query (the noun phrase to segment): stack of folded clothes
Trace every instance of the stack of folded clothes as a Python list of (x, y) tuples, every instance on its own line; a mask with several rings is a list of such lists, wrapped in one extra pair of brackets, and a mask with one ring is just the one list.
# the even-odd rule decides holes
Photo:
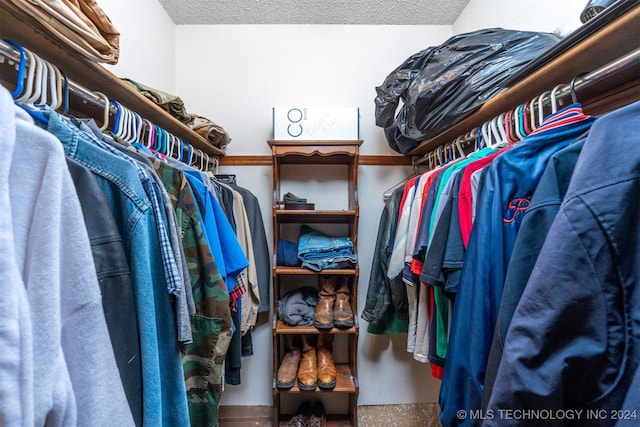
[(227, 132), (220, 126), (209, 119), (195, 114), (188, 113), (183, 101), (180, 97), (165, 92), (148, 86), (130, 79), (124, 78), (122, 80), (134, 87), (138, 92), (166, 111), (175, 118), (183, 123), (208, 141), (212, 145), (224, 151), (231, 140)]
[(304, 224), (301, 228), (301, 233), (298, 244), (298, 258), (300, 259), (302, 267), (315, 271), (344, 268), (353, 268), (357, 262), (357, 258), (353, 250), (353, 243), (349, 237), (335, 237), (327, 235)]

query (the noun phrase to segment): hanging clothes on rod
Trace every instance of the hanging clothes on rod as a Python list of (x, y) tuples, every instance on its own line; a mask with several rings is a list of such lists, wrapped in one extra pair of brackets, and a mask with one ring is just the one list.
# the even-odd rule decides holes
[[(132, 142), (135, 138), (139, 143), (143, 138), (148, 149), (153, 149), (162, 155), (171, 155), (192, 165), (200, 165), (201, 170), (208, 170), (212, 161), (208, 154), (166, 131), (114, 100), (110, 100), (100, 92), (92, 91), (66, 78), (64, 71), (41, 59), (35, 54), (14, 41), (8, 40), (0, 40), (0, 55), (16, 64), (17, 72), (15, 81), (5, 83), (15, 83), (14, 98), (20, 98), (19, 102), (30, 101), (37, 103), (49, 104), (55, 95), (58, 101), (55, 110), (62, 108), (62, 114), (69, 114), (71, 95), (81, 100), (74, 112), (88, 118), (98, 115), (101, 130), (112, 129), (112, 135), (118, 139)], [(31, 86), (37, 78), (40, 83), (34, 91)], [(52, 74), (42, 74), (42, 70), (52, 69)], [(85, 108), (89, 111), (78, 111), (77, 108)], [(38, 114), (33, 110), (29, 110), (30, 114)], [(113, 123), (109, 121), (113, 115)], [(37, 119), (43, 121), (42, 116)]]
[(7, 294), (2, 300), (0, 339), (2, 343), (2, 378), (12, 379), (11, 384), (3, 383), (0, 412), (5, 423), (19, 425), (111, 425), (115, 422), (124, 426), (135, 426), (118, 371), (101, 301), (101, 293), (91, 254), (91, 247), (77, 195), (66, 165), (62, 147), (54, 137), (35, 125), (27, 113), (14, 105), (12, 97), (4, 87), (0, 87), (0, 120), (3, 167), (0, 181), (3, 261), (2, 275)]
[[(205, 426), (217, 418), (218, 402), (222, 392), (222, 367), (233, 331), (249, 329), (260, 303), (254, 265), (250, 270), (249, 259), (254, 260), (251, 235), (241, 194), (212, 181), (206, 173), (217, 161), (117, 102), (66, 81), (74, 89), (62, 90), (62, 73), (33, 53), (13, 43), (8, 43), (19, 72), (12, 94), (1, 88), (12, 110), (17, 109), (31, 121), (30, 126), (48, 135), (66, 155), (65, 174), (70, 174), (86, 226), (81, 227), (91, 243), (88, 254), (96, 259), (86, 264), (97, 268), (89, 273), (100, 283), (102, 317), (108, 331), (106, 350), (112, 353), (117, 371), (109, 371), (110, 381), (103, 381), (107, 387), (116, 382), (112, 393), (122, 390), (120, 401), (114, 396), (113, 405), (101, 409), (106, 415), (94, 424), (120, 422), (124, 425), (185, 426)], [(72, 92), (90, 103), (99, 104), (102, 127), (92, 119), (59, 114), (56, 110), (66, 104), (60, 100)], [(246, 317), (242, 317), (242, 299), (249, 288), (253, 296), (247, 300)], [(117, 417), (105, 413), (120, 404)], [(103, 388), (97, 387), (95, 394), (87, 393), (87, 399), (93, 399)], [(80, 392), (84, 384), (78, 383), (77, 389), (70, 388), (70, 393)], [(239, 319), (236, 326), (231, 322), (234, 311)], [(90, 409), (96, 402), (90, 401), (85, 406)], [(73, 298), (73, 294), (65, 293), (62, 298)], [(112, 110), (116, 113), (113, 121), (109, 120)]]
[[(571, 336), (584, 336), (579, 328), (566, 328), (567, 322), (556, 323), (554, 319), (575, 308), (569, 300), (560, 297), (548, 304), (542, 300), (556, 294), (547, 284), (555, 282), (551, 264), (562, 270), (551, 255), (548, 268), (540, 263), (543, 250), (557, 251), (564, 245), (550, 236), (558, 214), (570, 196), (577, 202), (596, 187), (576, 174), (584, 161), (585, 175), (601, 169), (588, 163), (596, 160), (596, 150), (606, 150), (603, 137), (592, 136), (592, 125), (603, 119), (612, 141), (624, 137), (630, 140), (624, 165), (620, 171), (622, 180), (636, 186), (639, 177), (628, 171), (639, 166), (637, 130), (638, 103), (599, 118), (585, 115), (579, 103), (566, 104), (560, 99), (571, 95), (571, 102), (577, 101), (576, 89), (638, 68), (639, 49), (606, 67), (575, 79), (571, 84), (560, 85), (476, 128), (476, 149), (462, 156), (453, 155), (456, 140), (438, 147), (413, 163), (428, 164), (429, 171), (408, 180), (403, 190), (393, 193), (396, 204), (387, 204), (381, 218), (377, 246), (363, 318), (370, 321), (369, 333), (393, 332), (402, 309), (391, 298), (404, 283), (408, 307), (407, 348), (417, 360), (431, 363), (433, 375), (442, 379), (440, 399), (442, 425), (478, 425), (478, 420), (458, 417), (461, 410), (468, 414), (489, 409), (495, 413), (508, 408), (575, 408), (574, 402), (591, 409), (598, 396), (588, 391), (598, 391), (597, 377), (583, 393), (567, 395), (566, 391), (577, 385), (582, 374), (565, 375), (563, 366), (582, 372), (579, 366), (562, 357), (563, 348), (545, 352), (540, 346), (554, 347), (541, 325), (531, 327), (531, 319), (545, 313), (545, 328), (573, 343)], [(636, 357), (630, 366), (615, 362), (604, 369), (625, 370), (625, 381), (616, 386), (616, 393), (602, 403), (603, 407), (630, 407), (634, 401), (629, 392), (640, 358)], [(615, 237), (629, 250), (612, 262), (613, 268), (625, 258), (636, 259), (640, 249), (635, 234)], [(543, 371), (530, 369), (533, 358), (543, 358), (555, 368), (552, 382), (539, 377)], [(622, 191), (634, 207), (640, 192), (626, 185)], [(549, 393), (538, 394), (529, 387), (536, 380), (549, 387)], [(535, 276), (538, 284), (530, 303), (524, 302)], [(584, 148), (593, 137), (596, 141), (591, 155), (583, 157)], [(515, 404), (512, 396), (528, 395), (528, 403)], [(615, 165), (603, 166), (603, 173), (617, 174), (618, 170)], [(607, 227), (591, 226), (590, 230), (618, 229), (609, 221)], [(584, 348), (575, 344), (571, 358), (576, 358)], [(580, 212), (598, 212), (602, 209), (591, 205)], [(509, 353), (501, 351), (514, 333)], [(581, 283), (557, 278), (579, 289)], [(598, 300), (598, 289), (589, 290), (591, 297)], [(534, 272), (539, 268), (547, 273), (544, 277)], [(507, 422), (502, 418), (491, 425), (501, 425)], [(582, 326), (594, 321), (583, 317)], [(604, 343), (602, 351), (614, 351)], [(396, 223), (395, 236), (388, 236)], [(636, 285), (627, 291), (634, 296)], [(558, 307), (558, 311), (549, 312), (548, 307)], [(628, 332), (638, 338), (639, 330)], [(615, 294), (615, 287), (603, 293)], [(574, 257), (575, 249), (565, 253)], [(529, 311), (520, 311), (523, 304)], [(553, 395), (553, 402), (544, 400)]]
[[(638, 208), (640, 204), (640, 102), (598, 117), (581, 147), (570, 146), (558, 153), (545, 172), (546, 183), (533, 195), (531, 211), (527, 212), (516, 245), (504, 289), (496, 340), (489, 361), (499, 365), (487, 373), (494, 381), (484, 395), (489, 410), (498, 412), (502, 409), (543, 408), (550, 410), (575, 411), (575, 421), (581, 424), (605, 423), (637, 424), (640, 351), (640, 326), (624, 319), (637, 319), (640, 308), (640, 237)], [(521, 247), (535, 234), (545, 236), (533, 240), (534, 248)], [(504, 421), (489, 420), (486, 425), (505, 425)], [(600, 415), (599, 419), (586, 414), (590, 409)], [(502, 355), (493, 352), (503, 344)]]

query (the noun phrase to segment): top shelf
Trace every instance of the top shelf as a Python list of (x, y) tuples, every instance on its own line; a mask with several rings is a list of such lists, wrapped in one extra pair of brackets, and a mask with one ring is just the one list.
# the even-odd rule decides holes
[(319, 140), (315, 141), (273, 140), (267, 140), (272, 149), (272, 154), (279, 163), (284, 164), (288, 163), (295, 164), (350, 164), (356, 162), (362, 140), (328, 141)]
[[(638, 29), (640, 25), (640, 5), (636, 5), (626, 13), (608, 24), (565, 51), (503, 92), (493, 97), (471, 115), (432, 139), (423, 141), (407, 154), (411, 156), (422, 156), (442, 145), (451, 141), (503, 112), (507, 111), (560, 84), (567, 84), (575, 77), (581, 74), (593, 71), (611, 62), (640, 47), (640, 39)], [(578, 92), (578, 98), (587, 114), (599, 114), (624, 105), (640, 97), (637, 71), (614, 77), (607, 88), (601, 85), (583, 93)], [(609, 103), (602, 102), (602, 98), (609, 94), (616, 98)]]
[(223, 156), (225, 152), (211, 145), (208, 141), (139, 93), (129, 85), (100, 65), (85, 59), (65, 46), (52, 39), (44, 32), (40, 23), (33, 20), (8, 2), (1, 2), (0, 7), (0, 37), (16, 41), (26, 48), (34, 52), (44, 59), (62, 69), (70, 79), (90, 90), (99, 91), (153, 122), (167, 131), (189, 143), (195, 148), (199, 149), (211, 156)]

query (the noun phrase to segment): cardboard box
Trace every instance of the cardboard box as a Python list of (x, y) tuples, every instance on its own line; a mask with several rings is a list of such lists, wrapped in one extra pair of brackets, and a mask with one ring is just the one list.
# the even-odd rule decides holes
[(273, 107), (273, 139), (278, 140), (359, 140), (359, 108), (352, 107)]

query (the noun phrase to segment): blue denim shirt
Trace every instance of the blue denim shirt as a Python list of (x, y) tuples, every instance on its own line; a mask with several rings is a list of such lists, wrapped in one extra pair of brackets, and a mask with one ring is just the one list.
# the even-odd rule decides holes
[(183, 279), (178, 268), (177, 262), (173, 252), (167, 228), (167, 218), (161, 200), (163, 196), (162, 192), (157, 183), (137, 162), (110, 145), (96, 137), (92, 130), (87, 125), (76, 120), (72, 120), (85, 140), (92, 142), (104, 150), (128, 162), (138, 173), (140, 180), (149, 199), (156, 219), (156, 227), (160, 243), (161, 253), (168, 293), (178, 295), (183, 287)]
[(308, 268), (315, 271), (320, 271), (324, 269), (334, 269), (353, 265), (357, 262), (357, 258), (353, 252), (353, 242), (347, 237), (335, 237), (327, 235), (304, 224), (301, 228), (301, 233), (298, 244), (298, 256), (302, 263), (302, 267)]
[(134, 292), (139, 324), (143, 379), (143, 409), (145, 425), (160, 426), (178, 426), (189, 425), (189, 419), (181, 358), (176, 339), (176, 329), (170, 301), (166, 291), (164, 271), (160, 254), (160, 247), (153, 210), (137, 172), (128, 162), (105, 151), (86, 139), (86, 135), (80, 132), (49, 109), (42, 112), (49, 118), (48, 130), (61, 140), (66, 156), (94, 172), (106, 195), (123, 238), (126, 253), (130, 263), (132, 284)]

